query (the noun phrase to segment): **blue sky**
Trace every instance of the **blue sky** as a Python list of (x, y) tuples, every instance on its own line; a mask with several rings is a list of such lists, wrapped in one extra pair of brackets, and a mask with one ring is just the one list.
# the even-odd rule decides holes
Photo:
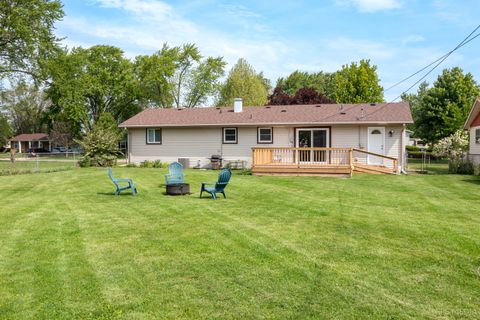
[[(64, 42), (68, 47), (79, 46), (86, 47), (97, 44), (110, 44), (122, 48), (127, 56), (132, 58), (140, 54), (150, 54), (158, 50), (164, 42), (175, 45), (191, 42), (196, 43), (204, 55), (223, 56), (228, 63), (227, 71), (241, 57), (245, 58), (274, 83), (278, 77), (285, 76), (295, 70), (310, 71), (335, 71), (344, 64), (365, 58), (377, 65), (382, 85), (386, 88), (451, 50), (479, 24), (480, 0), (329, 0), (307, 1), (228, 1), (206, 0), (180, 1), (132, 0), (87, 0), (83, 1), (63, 0), (66, 16), (57, 26), (57, 35), (65, 38)], [(480, 37), (455, 53), (428, 78), (430, 82), (446, 67), (458, 66), (472, 73), (480, 83)], [(387, 101), (394, 98), (416, 81), (412, 78), (409, 82), (386, 93)]]

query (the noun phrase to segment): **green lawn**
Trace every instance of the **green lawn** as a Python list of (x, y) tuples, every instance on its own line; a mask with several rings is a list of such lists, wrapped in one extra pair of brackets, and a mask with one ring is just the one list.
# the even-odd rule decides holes
[(139, 196), (124, 195), (115, 197), (105, 169), (73, 169), (68, 171), (0, 177), (0, 319), (139, 319), (176, 318), (209, 319), (215, 318), (256, 319), (261, 318), (294, 319), (398, 319), (409, 318), (442, 319), (452, 318), (467, 319), (480, 318), (480, 179), (472, 176), (432, 174), (400, 176), (356, 175), (351, 179), (307, 177), (261, 177), (234, 175), (227, 189), (228, 199), (211, 200), (198, 198), (199, 182), (215, 180), (217, 172), (188, 170), (186, 174), (194, 192), (191, 196), (173, 197), (163, 195), (164, 169), (119, 168), (114, 170), (116, 175), (133, 178), (138, 186)]

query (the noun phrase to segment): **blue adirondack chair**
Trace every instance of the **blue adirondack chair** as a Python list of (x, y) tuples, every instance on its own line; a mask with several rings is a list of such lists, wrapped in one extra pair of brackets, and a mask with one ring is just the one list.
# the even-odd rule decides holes
[(184, 178), (183, 167), (181, 163), (177, 162), (172, 162), (168, 167), (169, 173), (165, 175), (166, 183), (166, 185), (175, 184), (183, 184), (184, 182)]
[[(223, 194), (225, 199), (226, 198), (225, 191), (225, 189), (230, 179), (232, 174), (230, 170), (228, 169), (223, 169), (220, 173), (218, 179), (216, 183), (202, 183), (201, 191), (200, 193), (200, 197), (202, 197), (202, 193), (205, 192), (209, 193), (213, 199), (217, 199), (217, 198), (216, 194), (219, 193)], [(207, 187), (208, 185), (212, 185), (214, 187)]]
[[(137, 190), (134, 184), (132, 179), (124, 178), (115, 178), (113, 175), (112, 168), (108, 168), (108, 174), (111, 180), (114, 184), (116, 187), (115, 195), (120, 195), (121, 191), (131, 189), (132, 191), (132, 195), (136, 195), (137, 194)], [(121, 185), (125, 183), (129, 185), (123, 186)]]

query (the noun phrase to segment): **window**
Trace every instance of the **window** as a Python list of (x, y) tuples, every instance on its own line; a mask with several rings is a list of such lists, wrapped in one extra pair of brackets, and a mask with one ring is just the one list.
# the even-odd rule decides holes
[(480, 144), (480, 128), (478, 129), (476, 129), (475, 132), (475, 140), (476, 144)]
[(376, 129), (375, 129), (370, 133), (373, 134), (382, 134), (380, 130)]
[(162, 133), (161, 129), (157, 128), (148, 128), (146, 132), (147, 132), (146, 137), (147, 135), (147, 144), (161, 144), (162, 142)]
[(238, 142), (237, 137), (237, 128), (223, 128), (223, 143), (226, 144), (235, 144)]
[(264, 144), (273, 143), (273, 128), (258, 128), (257, 137), (257, 143), (261, 144), (263, 143)]

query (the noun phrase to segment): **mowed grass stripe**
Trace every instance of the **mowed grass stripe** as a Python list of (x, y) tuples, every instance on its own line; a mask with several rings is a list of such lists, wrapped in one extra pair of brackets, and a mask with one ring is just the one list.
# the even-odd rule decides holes
[[(217, 172), (186, 171), (194, 195), (182, 197), (163, 196), (164, 169), (115, 169), (115, 175), (134, 178), (140, 192), (135, 198), (127, 194), (117, 197), (111, 195), (113, 188), (104, 169), (80, 169), (49, 174), (39, 174), (0, 178), (0, 199), (8, 194), (7, 212), (0, 213), (1, 249), (0, 274), (7, 275), (8, 280), (0, 280), (0, 295), (11, 298), (0, 304), (0, 315), (6, 318), (270, 318), (478, 318), (478, 277), (475, 270), (480, 264), (478, 213), (470, 209), (480, 201), (471, 194), (480, 193), (480, 186), (473, 177), (446, 175), (379, 176), (357, 175), (350, 179), (303, 177), (257, 177), (234, 175), (227, 191), (228, 200), (197, 199), (201, 181), (215, 181)], [(34, 266), (36, 273), (14, 272)], [(20, 200), (29, 196), (35, 205)], [(41, 244), (25, 246), (36, 239)]]

